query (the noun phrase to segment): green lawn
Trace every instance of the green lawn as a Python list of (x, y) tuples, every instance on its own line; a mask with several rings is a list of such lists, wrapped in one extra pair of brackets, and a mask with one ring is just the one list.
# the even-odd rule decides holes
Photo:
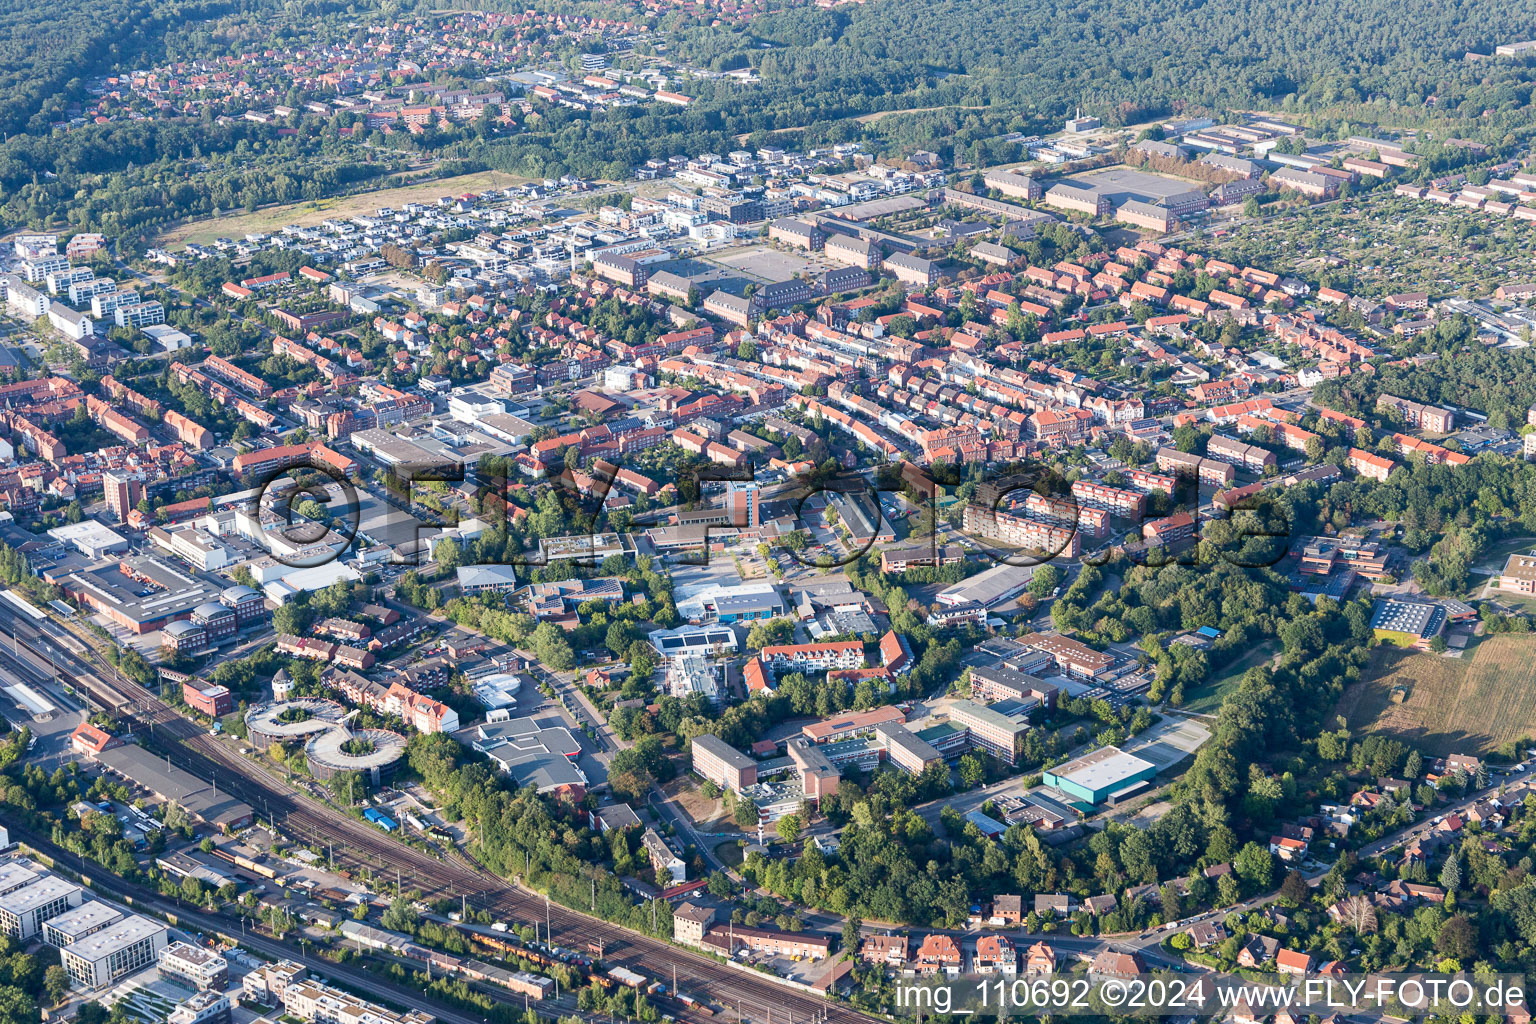
[(1479, 558), (1476, 568), (1483, 568), (1501, 570), (1510, 555), (1529, 553), (1536, 545), (1536, 537), (1526, 536), (1518, 536), (1505, 539), (1489, 545)]
[(1181, 709), (1197, 713), (1215, 714), (1226, 694), (1232, 690), (1248, 669), (1267, 662), (1274, 653), (1274, 642), (1266, 641), (1236, 660), (1214, 670), (1215, 674), (1193, 692), (1187, 694)]

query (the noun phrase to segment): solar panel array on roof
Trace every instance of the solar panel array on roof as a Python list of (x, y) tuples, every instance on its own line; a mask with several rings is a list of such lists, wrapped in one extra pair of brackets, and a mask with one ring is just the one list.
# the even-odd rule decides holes
[(706, 629), (682, 635), (662, 636), (657, 639), (657, 644), (664, 653), (676, 651), (697, 650), (711, 648), (720, 644), (731, 644), (735, 635), (728, 629), (710, 630)]

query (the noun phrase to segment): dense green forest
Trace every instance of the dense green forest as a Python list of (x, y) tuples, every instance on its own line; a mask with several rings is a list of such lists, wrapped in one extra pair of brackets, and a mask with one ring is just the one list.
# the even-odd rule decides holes
[[(1106, 0), (1088, 5), (1057, 2), (1021, 5), (999, 0), (945, 0), (920, 4), (881, 2), (827, 11), (802, 8), (754, 20), (745, 31), (699, 30), (687, 34), (684, 49), (692, 58), (725, 67), (751, 61), (767, 81), (831, 92), (871, 79), (907, 86), (909, 107), (949, 103), (1003, 104), (1060, 114), (1078, 107), (1120, 121), (1172, 114), (1195, 107), (1301, 109), (1362, 101), (1401, 107), (1421, 107), (1430, 99), (1438, 109), (1473, 104), (1462, 116), (1526, 106), (1530, 100), (1529, 61), (1465, 62), (1467, 51), (1490, 53), (1497, 43), (1530, 36), (1536, 27), (1536, 6), (1528, 2), (1496, 9), (1473, 3), (1434, 3), (1427, 0), (1327, 0), (1301, 5), (1254, 0), (1235, 5), (1186, 0), (1151, 7), (1140, 0)], [(757, 110), (773, 111), (773, 96)]]
[[(537, 177), (568, 173), (616, 178), (650, 158), (768, 143), (815, 147), (858, 138), (885, 155), (930, 148), (946, 157), (986, 164), (1018, 157), (1008, 134), (1045, 132), (1078, 106), (1113, 123), (1260, 108), (1305, 122), (1312, 137), (1328, 138), (1379, 127), (1421, 127), (1425, 173), (1451, 165), (1441, 142), (1456, 134), (1511, 145), (1536, 130), (1532, 58), (1468, 61), (1464, 54), (1536, 34), (1536, 0), (1491, 12), (1482, 5), (1380, 0), (1348, 5), (1332, 0), (1299, 6), (1256, 0), (1232, 9), (1186, 0), (1155, 11), (1131, 0), (1104, 0), (1086, 7), (1052, 3), (1020, 7), (997, 0), (954, 0), (917, 4), (889, 0), (828, 11), (798, 5), (734, 26), (629, 10), (682, 60), (718, 70), (753, 65), (760, 83), (705, 77), (685, 83), (695, 102), (685, 110), (640, 106), (593, 112), (541, 107), (541, 117), (499, 135), (462, 127), (417, 137), (343, 136), (340, 121), (281, 140), (275, 127), (196, 120), (116, 123), (49, 132), (94, 74), (147, 66), (161, 58), (244, 48), (258, 34), (229, 30), (242, 17), (272, 44), (302, 45), (409, 11), (403, 4), (340, 7), (329, 0), (278, 7), (272, 0), (206, 0), (192, 4), (88, 0), (93, 15), (52, 22), (48, 13), (11, 8), (2, 121), (28, 133), (0, 142), (0, 193), (7, 222), (32, 226), (63, 223), (116, 235), (147, 234), (175, 219), (344, 192), (392, 172), (403, 158), (428, 153), (456, 169), (489, 167)], [(573, 5), (585, 13), (618, 14), (615, 5)]]
[(70, 104), (85, 98), (88, 77), (124, 65), (131, 66), (140, 56), (159, 52), (159, 40), (176, 25), (229, 13), (240, 13), (250, 16), (272, 6), (268, 0), (179, 0), (170, 3), (153, 0), (84, 0), (80, 3), (60, 6), (6, 0), (0, 7), (0, 127), (7, 134), (23, 130), (33, 134), (47, 134), (52, 123), (66, 118)]
[(1402, 364), (1384, 366), (1376, 376), (1355, 375), (1323, 382), (1314, 392), (1317, 403), (1356, 414), (1371, 414), (1380, 395), (1388, 394), (1417, 401), (1463, 408), (1486, 414), (1491, 426), (1515, 430), (1525, 424), (1527, 411), (1536, 401), (1536, 350), (1528, 349), (1475, 349), (1441, 354), (1439, 358), (1421, 366)]

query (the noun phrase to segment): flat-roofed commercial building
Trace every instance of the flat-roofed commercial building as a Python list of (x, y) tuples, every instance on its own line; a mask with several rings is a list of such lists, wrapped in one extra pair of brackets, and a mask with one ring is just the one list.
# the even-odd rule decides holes
[(43, 873), (34, 866), (28, 863), (12, 861), (0, 864), (0, 896), (14, 891), (32, 883), (43, 877)]
[(1030, 727), (1027, 721), (1017, 720), (969, 700), (959, 700), (949, 707), (949, 718), (951, 723), (968, 731), (972, 746), (982, 749), (1010, 765), (1016, 763), (1024, 737)]
[(0, 933), (23, 942), (39, 934), (44, 922), (80, 905), (82, 901), (82, 890), (80, 886), (59, 877), (47, 875), (0, 896)]
[(914, 567), (936, 567), (964, 562), (966, 551), (958, 544), (919, 544), (895, 548), (884, 548), (881, 552), (881, 572), (901, 572)]
[(154, 963), (159, 952), (167, 943), (167, 926), (136, 914), (81, 939), (60, 951), (62, 964), (76, 986), (88, 989), (103, 986)]
[(1437, 603), (1386, 598), (1374, 602), (1371, 626), (1378, 638), (1397, 645), (1427, 648), (1431, 641), (1443, 631), (1447, 618), (1446, 607)]
[(1536, 594), (1536, 557), (1520, 554), (1511, 554), (1508, 559), (1501, 573), (1498, 585), (1500, 589), (1525, 594)]
[(44, 569), (49, 581), (61, 587), (66, 594), (135, 634), (141, 635), (162, 629), (175, 621), (189, 618), (194, 608), (218, 599), (221, 589), (218, 581), (181, 568), (160, 557), (148, 555), (106, 560), (78, 570), (63, 569), (55, 572)]
[(98, 900), (86, 900), (77, 907), (60, 914), (44, 922), (42, 926), (43, 942), (61, 948), (71, 945), (76, 941), (113, 924), (126, 916), (116, 908)]
[(840, 780), (840, 772), (819, 746), (803, 738), (791, 739), (787, 745), (787, 752), (799, 775), (805, 796), (809, 799), (819, 800), (824, 797), (834, 795)]
[(944, 755), (934, 746), (908, 729), (903, 723), (888, 722), (875, 727), (876, 739), (884, 746), (888, 762), (918, 776), (929, 767), (944, 762)]
[(196, 778), (174, 767), (167, 767), (162, 759), (136, 745), (124, 745), (103, 750), (96, 755), (96, 760), (115, 774), (150, 792), (161, 799), (177, 803), (195, 817), (226, 832), (230, 832), (250, 824), (253, 816), (252, 808), (211, 784)]
[(972, 667), (970, 676), (972, 696), (979, 701), (1015, 700), (1047, 708), (1055, 706), (1058, 694), (1057, 687), (1029, 674), (1001, 665)]
[(1125, 796), (1142, 788), (1142, 784), (1157, 775), (1157, 767), (1153, 763), (1109, 745), (1062, 765), (1046, 770), (1043, 776), (1045, 783), (1091, 804), (1098, 804)]
[(757, 765), (755, 761), (730, 746), (713, 734), (702, 734), (692, 739), (691, 748), (694, 772), (724, 789), (737, 793), (757, 783)]

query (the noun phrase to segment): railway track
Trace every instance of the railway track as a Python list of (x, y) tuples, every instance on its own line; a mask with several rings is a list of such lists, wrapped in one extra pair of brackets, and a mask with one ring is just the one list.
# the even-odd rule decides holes
[[(578, 949), (600, 945), (604, 963), (634, 970), (671, 985), (674, 969), (680, 986), (714, 1002), (728, 1016), (758, 1024), (871, 1024), (876, 1019), (819, 996), (757, 977), (751, 973), (545, 900), (477, 865), (429, 855), (298, 792), (284, 780), (210, 736), (151, 691), (102, 662), (102, 674), (73, 671), (75, 657), (57, 665), (60, 678), (97, 705), (132, 722), (137, 732), (177, 767), (243, 801), (295, 840), (328, 850), (334, 863), (422, 893), (425, 898), (459, 900), (506, 923), (533, 925), (559, 946)], [(41, 657), (42, 631), (18, 621), (17, 642)], [(692, 1024), (719, 1024), (720, 1017), (709, 1018), (681, 1008), (675, 1016)]]

